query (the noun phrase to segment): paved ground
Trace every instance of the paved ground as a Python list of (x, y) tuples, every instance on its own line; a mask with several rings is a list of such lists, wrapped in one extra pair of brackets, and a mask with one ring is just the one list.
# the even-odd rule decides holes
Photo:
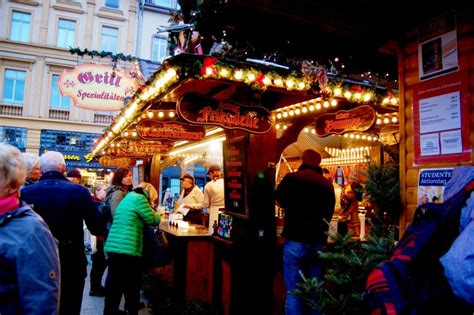
[[(81, 311), (81, 315), (99, 315), (103, 314), (104, 301), (104, 297), (89, 297), (90, 282), (89, 278), (90, 270), (90, 264), (88, 267), (88, 276), (86, 280), (84, 291)], [(147, 308), (139, 310), (139, 315), (150, 315), (151, 311)], [(124, 301), (122, 298), (121, 309), (123, 310)], [(105, 274), (103, 280), (105, 282)]]

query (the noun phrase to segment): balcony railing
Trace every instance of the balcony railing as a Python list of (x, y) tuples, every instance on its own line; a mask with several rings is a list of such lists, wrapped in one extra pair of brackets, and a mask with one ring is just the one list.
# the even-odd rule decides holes
[(0, 115), (17, 116), (22, 116), (23, 112), (23, 106), (13, 105), (0, 104)]
[(102, 124), (106, 124), (109, 125), (112, 121), (113, 117), (112, 115), (100, 114), (94, 114), (94, 123)]
[(70, 112), (66, 110), (50, 109), (49, 110), (49, 117), (50, 119), (63, 120), (69, 120)]

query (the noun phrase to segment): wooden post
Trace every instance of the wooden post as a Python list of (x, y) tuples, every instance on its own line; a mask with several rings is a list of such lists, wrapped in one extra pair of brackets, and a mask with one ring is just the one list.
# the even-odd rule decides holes
[(159, 153), (155, 153), (152, 157), (149, 178), (150, 178), (150, 182), (159, 192), (160, 184), (160, 180), (161, 168), (160, 164), (161, 160), (161, 154)]

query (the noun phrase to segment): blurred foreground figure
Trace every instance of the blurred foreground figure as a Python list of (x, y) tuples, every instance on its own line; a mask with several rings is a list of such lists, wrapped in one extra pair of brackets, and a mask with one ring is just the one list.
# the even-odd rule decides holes
[(30, 205), (45, 220), (54, 236), (58, 241), (61, 271), (61, 285), (60, 314), (69, 315), (76, 315), (80, 314), (84, 286), (87, 273), (86, 269), (87, 263), (84, 246), (84, 239), (83, 220), (92, 234), (97, 236), (103, 234), (101, 227), (101, 215), (94, 206), (90, 193), (87, 188), (70, 182), (64, 175), (66, 168), (64, 157), (60, 152), (49, 151), (40, 157), (40, 167), (43, 173), (38, 183), (23, 188), (21, 192), (21, 199)]
[(48, 227), (40, 216), (33, 211), (29, 206), (21, 205), (18, 195), (18, 190), (24, 183), (26, 175), (26, 164), (19, 150), (12, 146), (0, 143), (0, 314), (56, 314), (59, 306), (59, 257), (55, 241)]

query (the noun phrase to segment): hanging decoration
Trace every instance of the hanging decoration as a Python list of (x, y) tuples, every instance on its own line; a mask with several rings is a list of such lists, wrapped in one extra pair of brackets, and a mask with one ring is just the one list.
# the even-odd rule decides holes
[(318, 65), (314, 65), (312, 61), (306, 60), (305, 59), (302, 63), (301, 70), (305, 78), (306, 79), (314, 85), (319, 85), (319, 89), (323, 89), (327, 86), (328, 82), (328, 79), (326, 71), (327, 70), (323, 67)]
[(86, 49), (82, 50), (79, 47), (75, 48), (70, 47), (69, 52), (73, 55), (77, 55), (81, 57), (86, 56), (88, 56), (92, 58), (97, 57), (102, 59), (103, 58), (111, 58), (114, 63), (115, 63), (119, 60), (132, 62), (133, 61), (137, 60), (137, 58), (131, 55), (126, 55), (122, 53), (115, 54), (111, 52), (104, 51), (90, 50)]

